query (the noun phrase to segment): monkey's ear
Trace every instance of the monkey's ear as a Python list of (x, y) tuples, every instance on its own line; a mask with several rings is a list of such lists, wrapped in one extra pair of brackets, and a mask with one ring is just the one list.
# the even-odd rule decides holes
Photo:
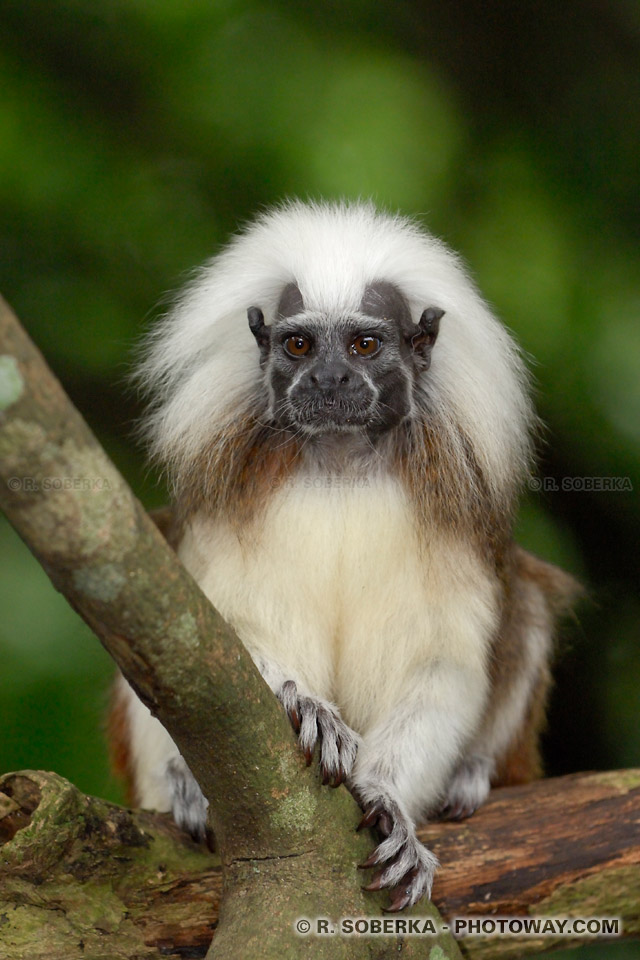
[(427, 366), (430, 361), (430, 354), (438, 335), (440, 320), (446, 311), (433, 306), (424, 310), (417, 325), (413, 334), (410, 338), (411, 346), (414, 352)]
[(265, 358), (269, 352), (270, 346), (270, 330), (264, 321), (264, 316), (262, 311), (259, 307), (251, 306), (247, 312), (249, 327), (257, 342), (260, 349), (261, 358)]

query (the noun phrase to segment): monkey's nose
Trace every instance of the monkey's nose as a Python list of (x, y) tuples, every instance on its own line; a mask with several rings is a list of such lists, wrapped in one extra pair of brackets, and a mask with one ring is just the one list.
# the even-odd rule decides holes
[(322, 390), (332, 389), (341, 385), (347, 385), (350, 381), (350, 372), (348, 367), (343, 363), (333, 363), (314, 368), (310, 373), (309, 378), (312, 385)]

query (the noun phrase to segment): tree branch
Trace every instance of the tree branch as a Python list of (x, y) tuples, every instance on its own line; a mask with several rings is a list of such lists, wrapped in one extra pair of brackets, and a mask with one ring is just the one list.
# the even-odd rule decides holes
[[(356, 804), (344, 788), (333, 791), (321, 787), (317, 770), (307, 770), (283, 712), (256, 669), (248, 653), (183, 568), (96, 441), (8, 307), (0, 302), (0, 505), (57, 587), (94, 631), (134, 688), (171, 734), (209, 801), (212, 822), (221, 854), (224, 897), (211, 957), (280, 957), (298, 947), (292, 925), (299, 916), (378, 915), (387, 896), (362, 894), (357, 867), (377, 841), (354, 830), (360, 815)], [(318, 941), (313, 956), (331, 958), (388, 955), (389, 939), (370, 945), (356, 941)], [(460, 956), (454, 941), (445, 935), (437, 941), (444, 958)], [(405, 957), (427, 956), (427, 946), (413, 941), (404, 948)], [(432, 905), (419, 905), (421, 915), (433, 910)]]
[[(130, 810), (84, 796), (66, 780), (53, 774), (26, 771), (0, 778), (0, 925), (0, 940), (13, 960), (79, 960), (107, 956), (114, 960), (206, 956), (216, 925), (222, 884), (219, 863), (176, 828), (169, 817)], [(640, 935), (640, 770), (572, 776), (494, 791), (486, 805), (464, 823), (431, 825), (421, 833), (445, 865), (435, 882), (434, 901), (447, 921), (470, 915), (542, 917), (620, 916), (625, 937)], [(578, 943), (578, 938), (466, 937), (461, 941), (464, 955), (476, 960), (522, 957)], [(315, 957), (323, 940), (311, 937), (300, 941), (300, 956), (306, 943)], [(336, 938), (328, 938), (337, 956)], [(47, 933), (34, 940), (33, 930)], [(344, 912), (329, 917), (337, 921)]]

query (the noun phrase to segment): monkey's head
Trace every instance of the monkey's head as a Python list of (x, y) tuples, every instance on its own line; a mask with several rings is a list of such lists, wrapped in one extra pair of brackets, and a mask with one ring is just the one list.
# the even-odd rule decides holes
[(143, 426), (155, 460), (167, 468), (176, 499), (190, 505), (229, 504), (241, 495), (258, 505), (257, 484), (270, 493), (276, 472), (309, 468), (314, 453), (337, 458), (328, 465), (335, 470), (340, 457), (354, 455), (361, 468), (402, 469), (417, 491), (437, 477), (455, 513), (463, 502), (479, 504), (482, 490), (488, 490), (504, 511), (530, 468), (533, 415), (527, 389), (527, 375), (516, 344), (482, 299), (456, 254), (410, 219), (377, 211), (368, 203), (304, 203), (292, 201), (262, 215), (203, 268), (149, 337), (138, 375), (152, 402)]
[(358, 311), (336, 317), (306, 309), (298, 286), (292, 282), (283, 289), (273, 323), (266, 325), (262, 310), (254, 305), (248, 309), (249, 325), (260, 349), (260, 360), (270, 399), (270, 416), (280, 426), (315, 435), (363, 431), (374, 435), (392, 429), (411, 413), (416, 377), (428, 369), (444, 310), (432, 306), (424, 310), (418, 322), (413, 322), (407, 301), (396, 285), (386, 281), (377, 281), (366, 286)]

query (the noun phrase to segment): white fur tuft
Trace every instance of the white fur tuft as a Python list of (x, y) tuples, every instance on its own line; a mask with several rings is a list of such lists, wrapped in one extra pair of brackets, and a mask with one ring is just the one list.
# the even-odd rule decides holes
[(196, 457), (205, 448), (213, 426), (218, 430), (256, 409), (259, 372), (258, 352), (247, 322), (247, 308), (258, 305), (270, 323), (283, 287), (294, 280), (299, 285), (306, 308), (333, 315), (357, 310), (366, 284), (381, 279), (395, 283), (406, 296), (416, 323), (424, 309), (433, 304), (445, 310), (430, 369), (424, 376), (423, 395), (446, 428), (449, 423), (452, 448), (459, 442), (459, 428), (471, 442), (481, 470), (496, 492), (513, 489), (527, 469), (531, 454), (529, 434), (533, 417), (526, 389), (527, 377), (517, 348), (505, 328), (494, 318), (454, 253), (408, 218), (378, 212), (371, 203), (344, 204), (304, 203), (295, 200), (261, 216), (202, 269), (172, 311), (148, 338), (146, 358), (139, 369), (139, 380), (152, 396), (152, 408), (145, 428), (153, 456), (171, 469)]

